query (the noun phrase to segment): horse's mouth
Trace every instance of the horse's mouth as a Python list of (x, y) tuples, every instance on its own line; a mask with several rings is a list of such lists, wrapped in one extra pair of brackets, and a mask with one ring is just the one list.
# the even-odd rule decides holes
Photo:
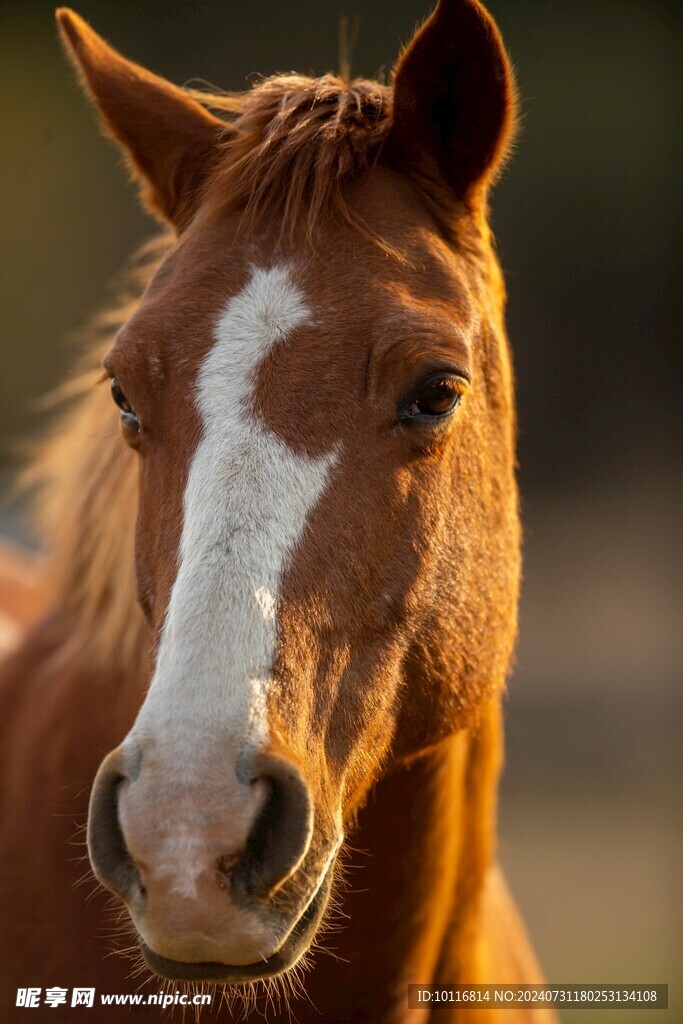
[(326, 908), (331, 887), (332, 871), (328, 870), (320, 886), (280, 949), (267, 958), (252, 964), (235, 966), (219, 962), (206, 962), (188, 963), (169, 959), (156, 953), (139, 937), (140, 950), (147, 965), (157, 976), (174, 981), (199, 981), (229, 984), (247, 983), (270, 978), (283, 973), (292, 968), (308, 948), (313, 937), (319, 926)]

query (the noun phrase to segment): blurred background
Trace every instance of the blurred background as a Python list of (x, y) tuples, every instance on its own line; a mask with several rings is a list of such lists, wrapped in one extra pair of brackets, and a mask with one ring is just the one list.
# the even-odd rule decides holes
[[(526, 565), (518, 659), (507, 702), (508, 755), (501, 805), (501, 854), (549, 979), (558, 982), (669, 982), (672, 1010), (666, 1015), (638, 1010), (638, 1020), (683, 1019), (680, 998), (682, 932), (681, 839), (683, 606), (681, 588), (681, 352), (675, 329), (682, 288), (679, 274), (681, 154), (680, 3), (666, 0), (490, 0), (518, 70), (524, 120), (516, 157), (494, 195), (493, 220), (509, 290), (509, 326), (518, 373), (520, 474), (526, 535)], [(155, 227), (139, 210), (114, 148), (100, 137), (56, 39), (51, 4), (42, 0), (3, 0), (0, 39), (0, 103), (2, 107), (0, 314), (3, 359), (0, 380), (3, 492), (0, 532), (29, 544), (24, 511), (8, 495), (19, 442), (40, 435), (48, 425), (38, 398), (63, 378), (80, 347), (68, 338), (110, 298), (109, 281)], [(252, 74), (294, 69), (319, 73), (337, 68), (340, 14), (361, 17), (353, 73), (382, 74), (430, 6), (428, 0), (300, 0), (296, 3), (214, 0), (78, 0), (77, 9), (122, 52), (182, 85), (202, 79), (228, 89), (244, 89)], [(564, 1019), (610, 1023), (617, 1013), (567, 1013)]]

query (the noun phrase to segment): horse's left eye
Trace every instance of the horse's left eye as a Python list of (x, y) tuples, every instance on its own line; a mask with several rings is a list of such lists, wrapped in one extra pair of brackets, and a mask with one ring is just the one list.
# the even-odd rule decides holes
[(457, 407), (465, 387), (464, 381), (458, 377), (444, 375), (432, 377), (421, 384), (414, 391), (401, 405), (399, 409), (399, 418), (404, 422), (433, 423), (451, 414)]

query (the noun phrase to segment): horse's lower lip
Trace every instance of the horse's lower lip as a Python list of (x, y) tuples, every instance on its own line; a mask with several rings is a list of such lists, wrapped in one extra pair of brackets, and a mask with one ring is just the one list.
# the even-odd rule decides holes
[(237, 966), (216, 962), (187, 963), (168, 959), (154, 952), (139, 938), (140, 949), (147, 966), (159, 976), (174, 981), (201, 981), (230, 984), (248, 983), (273, 977), (284, 972), (293, 966), (308, 946), (310, 937), (317, 929), (326, 907), (330, 889), (332, 872), (329, 870), (315, 895), (280, 949), (269, 957), (256, 963)]

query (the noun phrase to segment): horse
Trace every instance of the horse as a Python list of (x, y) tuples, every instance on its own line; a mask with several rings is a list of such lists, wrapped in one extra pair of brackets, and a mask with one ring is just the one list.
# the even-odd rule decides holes
[[(89, 1020), (109, 1020), (122, 1009), (101, 1004), (100, 993), (149, 994), (131, 1019), (149, 1019), (158, 992), (166, 992), (173, 1021), (202, 999), (201, 1020), (258, 1020), (265, 1011), (306, 1023), (507, 1020), (506, 1010), (449, 1005), (408, 1009), (408, 985), (541, 982), (541, 971), (495, 855), (496, 795), (502, 757), (502, 698), (515, 639), (520, 566), (513, 376), (504, 323), (505, 289), (488, 222), (488, 193), (511, 148), (517, 110), (512, 71), (497, 27), (479, 0), (441, 0), (398, 59), (391, 83), (289, 74), (266, 78), (239, 96), (183, 90), (123, 57), (68, 8), (56, 12), (62, 39), (105, 130), (124, 154), (145, 206), (166, 228), (135, 265), (130, 295), (98, 325), (69, 409), (40, 456), (38, 509), (46, 526), (45, 604), (2, 663), (2, 787), (3, 1020), (24, 1019), (16, 1001), (18, 986), (95, 987)], [(33, 1020), (74, 1020), (65, 998), (39, 1007)], [(516, 1023), (553, 1021), (551, 1010), (515, 1010)]]

